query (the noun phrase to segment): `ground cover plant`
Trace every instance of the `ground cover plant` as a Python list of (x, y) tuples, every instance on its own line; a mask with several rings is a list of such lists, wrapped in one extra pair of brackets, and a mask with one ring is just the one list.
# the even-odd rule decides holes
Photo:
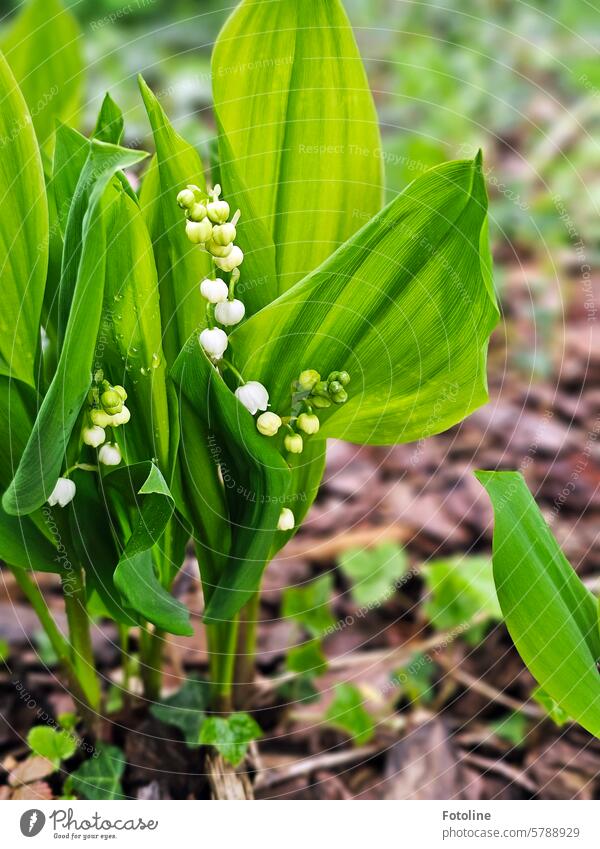
[[(124, 120), (118, 105), (107, 93), (90, 138), (81, 134), (73, 121), (81, 96), (78, 73), (63, 62), (32, 63), (33, 40), (48, 38), (78, 67), (74, 22), (58, 4), (31, 0), (9, 34), (2, 63), (2, 180), (5, 306), (0, 334), (3, 447), (0, 554), (35, 611), (76, 702), (79, 719), (28, 740), (44, 778), (75, 756), (79, 758), (61, 792), (91, 798), (119, 798), (124, 761), (118, 749), (105, 743), (107, 716), (132, 695), (128, 683), (139, 676), (148, 713), (179, 730), (211, 776), (213, 795), (251, 794), (242, 766), (251, 746), (263, 733), (254, 709), (254, 665), (261, 584), (266, 568), (302, 525), (322, 481), (328, 437), (368, 446), (420, 442), (456, 424), (487, 400), (486, 357), (488, 339), (498, 319), (487, 238), (487, 202), (481, 154), (428, 169), (384, 207), (379, 133), (373, 102), (351, 30), (340, 2), (242, 2), (226, 24), (213, 50), (212, 77), (217, 140), (207, 161), (174, 129), (159, 99), (141, 77), (138, 86), (154, 141), (153, 155), (123, 146)], [(191, 612), (173, 591), (191, 541), (198, 557), (204, 602), (202, 624), (209, 655), (208, 672), (166, 697), (162, 691), (162, 664), (169, 637), (193, 635)], [(334, 624), (322, 604), (330, 589), (322, 582), (285, 596), (285, 615), (297, 622), (306, 639), (287, 657), (287, 699), (310, 700), (313, 679), (327, 666), (318, 636)], [(361, 745), (371, 740), (374, 724), (354, 686), (340, 683), (323, 719)], [(97, 619), (117, 624), (123, 656), (122, 686), (107, 688), (97, 670), (91, 629)], [(402, 556), (395, 552), (386, 562), (385, 586), (367, 588), (356, 578), (370, 569), (354, 557), (345, 564), (362, 606), (378, 600), (403, 572)], [(34, 576), (37, 571), (60, 575), (69, 634), (60, 631)], [(412, 700), (428, 702), (431, 667), (413, 658), (395, 673)], [(592, 731), (584, 715), (543, 672), (537, 676), (546, 692)], [(495, 571), (500, 603), (510, 628), (513, 611)], [(490, 581), (481, 591), (473, 580), (474, 603), (484, 609)], [(79, 757), (83, 739), (95, 742), (92, 757)], [(454, 592), (439, 563), (437, 576), (446, 594)], [(134, 643), (139, 654), (134, 668), (128, 653)], [(55, 76), (57, 93), (43, 98)]]

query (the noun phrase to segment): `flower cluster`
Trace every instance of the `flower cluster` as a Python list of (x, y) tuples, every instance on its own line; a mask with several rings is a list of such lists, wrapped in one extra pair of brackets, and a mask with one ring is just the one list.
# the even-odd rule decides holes
[[(116, 428), (127, 423), (130, 419), (130, 412), (125, 404), (127, 393), (123, 386), (110, 384), (104, 377), (103, 373), (100, 369), (94, 376), (92, 387), (88, 392), (86, 404), (83, 414), (83, 422), (81, 437), (83, 443), (93, 448), (98, 448), (98, 462), (107, 466), (117, 466), (123, 461), (120, 449), (116, 442), (106, 442), (106, 429)], [(77, 463), (59, 477), (48, 500), (48, 505), (64, 507), (76, 496), (76, 485), (67, 475), (76, 468), (88, 471), (97, 471), (97, 466)]]

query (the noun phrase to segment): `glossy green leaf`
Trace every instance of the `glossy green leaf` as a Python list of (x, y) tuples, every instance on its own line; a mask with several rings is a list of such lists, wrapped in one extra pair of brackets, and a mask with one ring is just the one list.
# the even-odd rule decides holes
[(417, 440), (447, 429), (487, 400), (486, 367), (487, 342), (498, 316), (491, 280), (485, 222), (487, 203), (479, 158), (474, 161), (455, 161), (426, 172), (329, 259), (322, 266), (266, 308), (235, 329), (230, 338), (236, 361), (245, 378), (258, 380), (268, 387), (273, 409), (282, 416), (290, 414), (290, 385), (302, 369), (314, 368), (324, 377), (334, 370), (347, 370), (351, 377), (348, 402), (322, 411), (319, 438), (336, 437), (363, 443), (385, 444)]
[[(164, 338), (163, 344), (169, 363), (173, 362), (192, 332), (205, 325), (205, 304), (199, 292), (199, 282), (211, 272), (210, 255), (189, 241), (185, 233), (185, 217), (176, 202), (177, 193), (189, 183), (205, 187), (202, 165), (198, 154), (173, 128), (155, 96), (140, 76), (139, 84), (152, 129), (156, 151), (159, 181), (152, 186), (160, 192), (157, 202), (160, 214), (156, 216), (154, 206), (148, 222), (154, 246), (160, 290), (160, 300)], [(143, 198), (146, 203), (151, 203), (153, 199), (145, 192)]]
[(179, 728), (182, 732), (189, 748), (198, 747), (200, 730), (206, 716), (206, 712), (209, 706), (211, 685), (207, 681), (190, 678), (186, 680), (183, 686), (176, 693), (159, 703), (152, 705), (150, 711), (154, 717), (167, 724)]
[(84, 65), (81, 42), (81, 32), (75, 19), (59, 0), (28, 0), (2, 40), (1, 46), (27, 101), (40, 145), (46, 148), (50, 145), (56, 119), (67, 122), (79, 119), (84, 82)]
[(406, 554), (397, 544), (384, 542), (370, 549), (351, 549), (343, 553), (339, 562), (339, 567), (351, 582), (352, 597), (357, 605), (370, 605), (384, 603), (393, 595), (397, 582), (407, 570), (408, 564)]
[[(225, 567), (214, 590), (203, 580), (206, 603), (205, 620), (214, 622), (232, 617), (257, 589), (276, 535), (277, 524), (290, 480), (290, 472), (279, 451), (258, 433), (253, 417), (237, 400), (201, 349), (195, 334), (181, 353), (172, 370), (172, 375), (180, 390), (203, 421), (207, 433), (208, 447), (212, 461), (221, 471), (232, 531), (231, 545)], [(214, 520), (222, 521), (218, 514)]]
[(359, 690), (353, 685), (346, 683), (336, 684), (334, 698), (325, 715), (325, 719), (328, 724), (348, 733), (355, 743), (360, 744), (367, 743), (373, 736), (375, 732), (375, 724), (371, 716), (364, 706), (364, 699)]
[(118, 747), (106, 744), (97, 746), (94, 756), (85, 761), (72, 773), (68, 777), (65, 792), (74, 792), (79, 796), (89, 800), (111, 800), (124, 798), (121, 778), (125, 769), (125, 758), (122, 751)]
[(493, 554), (494, 576), (499, 600), (508, 629), (520, 655), (540, 685), (557, 702), (559, 706), (591, 733), (600, 738), (600, 677), (596, 664), (600, 656), (600, 637), (597, 626), (596, 599), (585, 587), (562, 553), (519, 472), (476, 472), (478, 478), (487, 491), (494, 507), (495, 521)]
[(218, 716), (208, 716), (200, 728), (199, 741), (202, 745), (212, 745), (220, 752), (224, 759), (234, 766), (238, 765), (243, 759), (251, 742), (262, 736), (262, 731), (254, 719), (246, 713), (234, 713), (225, 718)]
[[(276, 265), (281, 293), (314, 269), (380, 208), (382, 200), (382, 178), (381, 143), (374, 105), (362, 63), (346, 14), (340, 0), (281, 0), (272, 4), (244, 0), (226, 23), (214, 48), (212, 66), (216, 118), (232, 149), (238, 170), (252, 197), (257, 213), (276, 245)], [(224, 187), (228, 186), (228, 158), (221, 153), (220, 174)]]
[(102, 141), (114, 144), (120, 144), (122, 140), (124, 131), (124, 120), (122, 112), (119, 107), (111, 97), (109, 93), (106, 93), (98, 117), (93, 136)]
[(0, 198), (2, 205), (2, 215), (0, 219), (0, 243), (2, 247), (0, 274), (2, 281), (2, 308), (0, 312), (0, 374), (9, 375), (34, 386), (34, 362), (39, 343), (39, 322), (43, 299), (48, 256), (48, 212), (42, 166), (36, 140), (27, 106), (4, 57), (0, 55)]
[(127, 600), (132, 608), (153, 624), (170, 633), (190, 636), (193, 632), (187, 607), (172, 596), (158, 580), (152, 555), (152, 549), (160, 540), (174, 509), (173, 499), (163, 476), (153, 463), (140, 463), (133, 466), (122, 467), (112, 472), (104, 478), (106, 485), (129, 493), (129, 498), (136, 506), (136, 523), (121, 555), (114, 574), (115, 585)]
[(59, 362), (51, 384), (38, 413), (35, 424), (11, 485), (4, 494), (2, 504), (7, 513), (18, 515), (30, 513), (46, 501), (60, 475), (68, 441), (90, 386), (103, 300), (106, 252), (106, 233), (99, 203), (107, 183), (117, 170), (140, 161), (146, 154), (92, 141), (85, 168), (81, 172), (67, 223), (60, 288), (59, 327), (62, 312), (63, 329)]

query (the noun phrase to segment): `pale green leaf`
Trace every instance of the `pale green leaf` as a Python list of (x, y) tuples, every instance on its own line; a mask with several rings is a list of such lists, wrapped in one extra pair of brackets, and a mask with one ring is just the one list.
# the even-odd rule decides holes
[(239, 764), (243, 759), (251, 742), (262, 736), (262, 731), (253, 718), (245, 713), (235, 713), (225, 718), (218, 716), (211, 716), (207, 717), (200, 728), (199, 741), (201, 745), (212, 745), (219, 751), (225, 760), (235, 766)]
[(341, 555), (339, 563), (340, 570), (350, 579), (352, 587), (352, 597), (357, 605), (365, 605), (382, 604), (393, 595), (396, 583), (406, 571), (408, 565), (406, 556), (403, 550), (395, 544), (384, 542), (370, 549), (349, 549)]
[(495, 521), (493, 554), (494, 576), (498, 597), (508, 629), (520, 655), (537, 681), (562, 709), (595, 736), (600, 737), (600, 676), (596, 665), (600, 654), (600, 639), (597, 626), (596, 599), (585, 587), (562, 553), (520, 473), (479, 471), (476, 475), (486, 489), (494, 507)]
[(355, 743), (360, 744), (367, 743), (373, 736), (375, 732), (375, 724), (371, 716), (364, 706), (364, 698), (356, 686), (346, 683), (336, 684), (334, 698), (325, 715), (325, 719), (328, 724), (349, 734)]

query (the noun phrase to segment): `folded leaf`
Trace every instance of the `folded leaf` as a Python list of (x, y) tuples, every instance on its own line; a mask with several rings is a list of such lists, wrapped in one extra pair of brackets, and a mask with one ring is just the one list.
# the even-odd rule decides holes
[(596, 664), (600, 656), (600, 638), (597, 625), (596, 600), (583, 584), (562, 553), (520, 473), (479, 471), (475, 474), (490, 496), (495, 514), (493, 557), (494, 578), (501, 609), (511, 636), (522, 658), (540, 685), (564, 710), (592, 734), (600, 738), (600, 677)]
[(81, 32), (75, 19), (59, 0), (28, 0), (0, 44), (17, 79), (30, 109), (40, 146), (50, 148), (55, 120), (68, 121), (79, 118), (84, 81), (84, 64), (81, 45)]
[[(382, 201), (382, 174), (381, 143), (374, 105), (355, 40), (340, 0), (281, 0), (275, 3), (259, 3), (254, 0), (244, 0), (226, 23), (215, 46), (212, 62), (214, 101), (217, 120), (234, 153), (235, 164), (277, 249), (276, 265), (281, 293), (316, 267), (380, 208)], [(228, 159), (221, 159), (220, 172), (223, 185), (228, 185)]]
[(207, 604), (204, 620), (211, 623), (232, 618), (257, 589), (275, 537), (278, 520), (290, 481), (290, 472), (279, 451), (258, 433), (253, 417), (237, 400), (201, 349), (194, 334), (174, 364), (171, 374), (181, 391), (204, 422), (208, 435), (208, 444), (213, 464), (220, 468), (229, 512), (229, 520), (233, 528), (229, 556), (217, 587), (213, 588), (203, 579), (203, 587)]
[(135, 505), (139, 516), (117, 565), (114, 576), (115, 584), (134, 610), (141, 614), (148, 621), (170, 633), (190, 636), (193, 632), (186, 606), (177, 600), (162, 586), (156, 574), (152, 556), (152, 549), (159, 541), (174, 510), (173, 499), (166, 483), (158, 468), (153, 463), (140, 463), (135, 465), (120, 468), (108, 474), (103, 480), (109, 488), (117, 488), (121, 493), (127, 492)]
[(146, 191), (143, 196), (144, 203), (151, 203), (152, 213), (147, 223), (153, 240), (160, 290), (160, 301), (164, 336), (163, 343), (168, 362), (172, 363), (192, 332), (205, 324), (205, 306), (199, 290), (199, 282), (211, 272), (211, 262), (209, 254), (190, 242), (185, 234), (185, 219), (176, 202), (177, 193), (189, 183), (205, 187), (202, 165), (198, 152), (175, 132), (155, 96), (140, 76), (139, 85), (154, 135), (159, 181), (152, 186), (160, 192), (156, 202), (161, 215), (156, 216), (153, 200)]
[(99, 203), (107, 183), (115, 172), (142, 159), (145, 154), (94, 141), (90, 145), (88, 159), (79, 179), (67, 224), (63, 257), (60, 291), (59, 321), (62, 313), (63, 327), (60, 357), (54, 377), (38, 413), (35, 424), (11, 485), (4, 494), (2, 503), (6, 512), (16, 515), (31, 513), (48, 499), (60, 474), (67, 445), (90, 385), (103, 299), (106, 255), (105, 230)]
[(322, 411), (319, 438), (336, 437), (361, 443), (384, 444), (413, 441), (440, 432), (463, 418), (487, 399), (485, 362), (488, 339), (498, 317), (492, 286), (485, 224), (487, 203), (479, 158), (474, 161), (457, 161), (432, 169), (417, 180), (313, 273), (231, 333), (231, 347), (244, 378), (261, 381), (269, 390), (272, 408), (282, 416), (290, 413), (290, 384), (302, 369), (313, 368), (326, 377), (330, 371), (346, 369), (351, 377), (348, 403)]
[(27, 106), (4, 57), (0, 55), (0, 197), (2, 201), (2, 215), (0, 219), (0, 243), (2, 247), (0, 274), (2, 281), (2, 308), (0, 312), (0, 374), (10, 375), (34, 386), (34, 362), (39, 343), (39, 322), (43, 299), (48, 256), (48, 213), (42, 165), (36, 140)]
[(94, 137), (102, 141), (114, 144), (120, 144), (124, 133), (124, 120), (122, 112), (119, 107), (107, 92), (103, 101), (94, 132)]

